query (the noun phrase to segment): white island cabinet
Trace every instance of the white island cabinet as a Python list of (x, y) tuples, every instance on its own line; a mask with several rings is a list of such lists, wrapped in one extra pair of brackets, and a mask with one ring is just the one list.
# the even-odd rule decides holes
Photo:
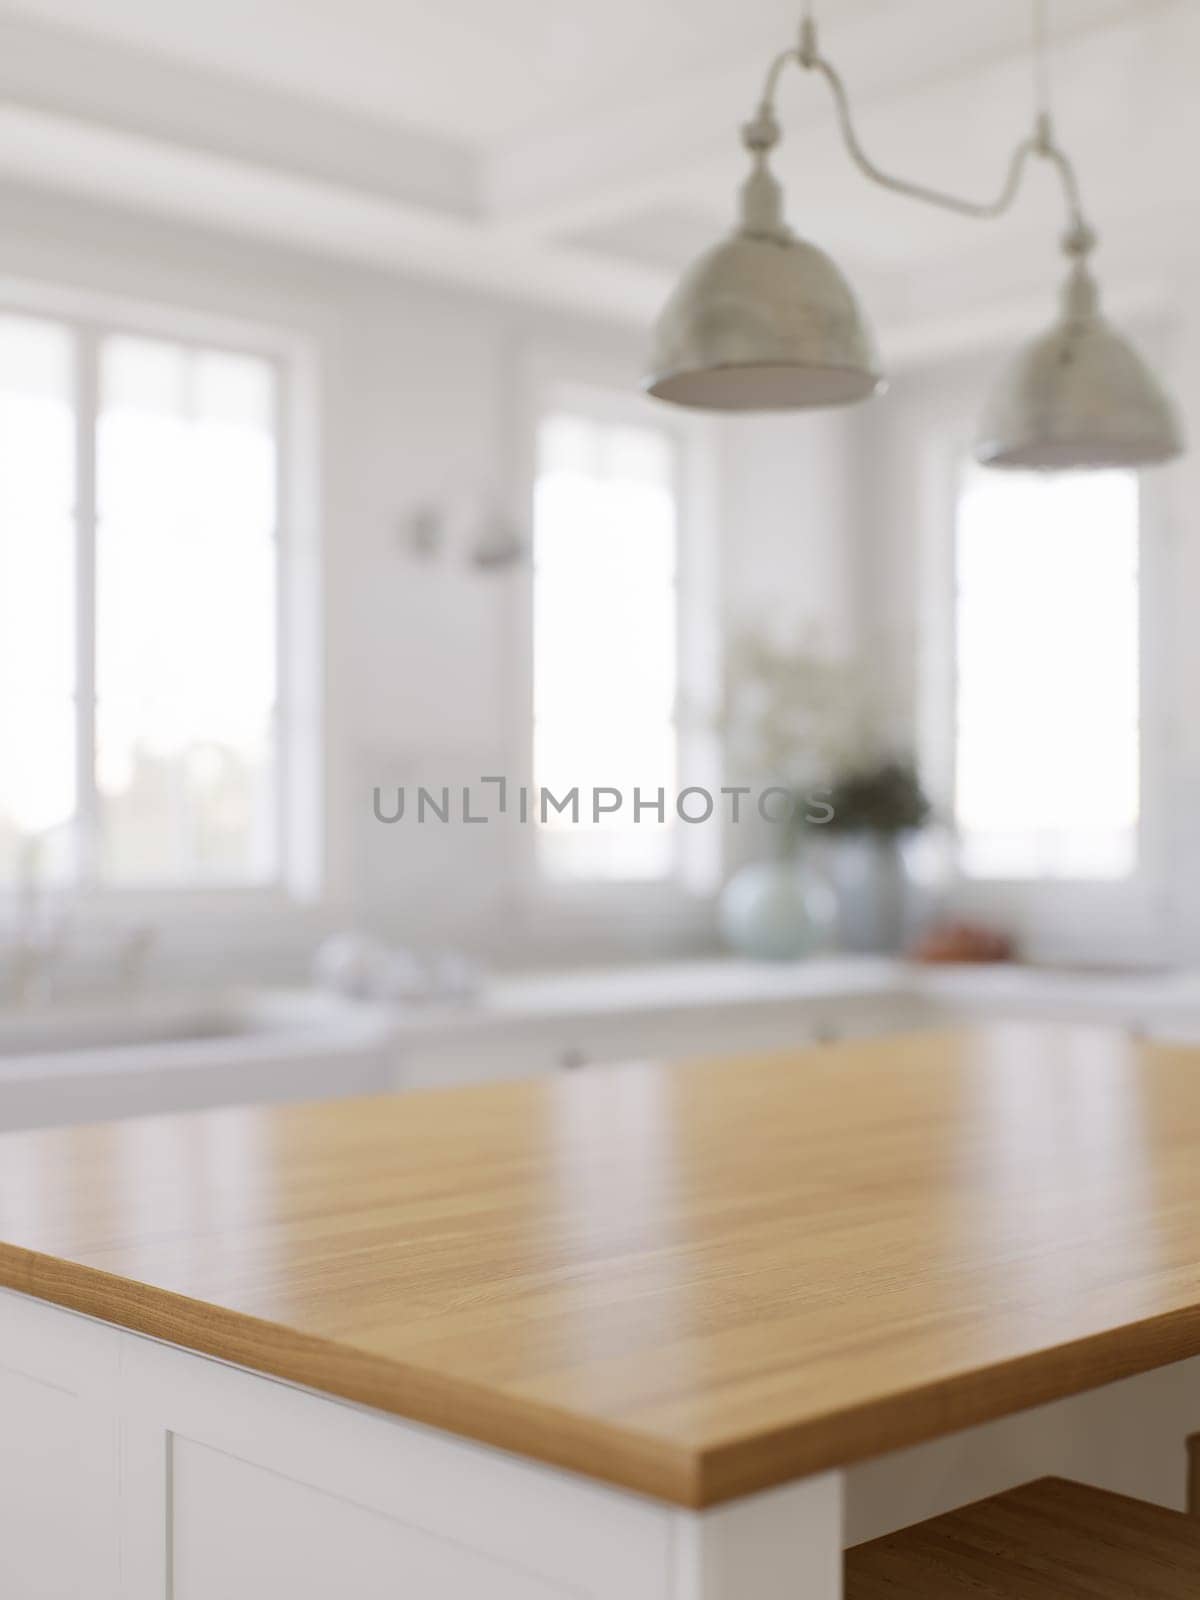
[(10, 1600), (839, 1600), (844, 1547), (1044, 1473), (1060, 1473), (1171, 1505), (1183, 1500), (1183, 1436), (1200, 1425), (1200, 1055), (1104, 1029), (1010, 1025), (676, 1068), (616, 1067), (522, 1083), (314, 1105), (239, 1109), (0, 1137), (0, 1595)]

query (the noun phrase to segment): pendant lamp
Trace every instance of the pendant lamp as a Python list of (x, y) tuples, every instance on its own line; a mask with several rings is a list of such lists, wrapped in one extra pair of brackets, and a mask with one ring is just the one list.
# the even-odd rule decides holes
[(1001, 192), (993, 202), (974, 203), (886, 173), (867, 156), (855, 130), (845, 83), (820, 51), (812, 11), (802, 23), (798, 48), (783, 52), (771, 65), (757, 112), (741, 133), (752, 167), (741, 189), (737, 226), (685, 272), (656, 322), (644, 386), (652, 396), (681, 406), (726, 412), (795, 410), (846, 405), (866, 399), (885, 386), (873, 338), (853, 291), (837, 265), (818, 246), (795, 235), (785, 222), (782, 191), (768, 161), (781, 136), (775, 106), (780, 76), (791, 63), (821, 76), (831, 91), (842, 139), (854, 164), (870, 180), (894, 192), (974, 218), (997, 218), (1012, 208), (1031, 158), (1048, 162), (1060, 179), (1069, 219), (1063, 247), (1072, 265), (1054, 325), (1011, 358), (985, 408), (975, 453), (984, 465), (1029, 470), (1149, 466), (1170, 460), (1184, 450), (1180, 421), (1169, 397), (1133, 345), (1103, 316), (1089, 262), (1097, 240), (1084, 215), (1075, 170), (1054, 135), (1046, 86), (1045, 0), (1034, 0), (1035, 58), (1039, 107), (1033, 133), (1015, 146)]

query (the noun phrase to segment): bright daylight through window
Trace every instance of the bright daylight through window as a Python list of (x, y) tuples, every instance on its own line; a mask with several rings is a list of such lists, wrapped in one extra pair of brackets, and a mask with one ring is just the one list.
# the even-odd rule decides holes
[(1136, 475), (1120, 471), (1064, 475), (1004, 474), (971, 468), (965, 479), (959, 505), (956, 544), (956, 726), (955, 807), (963, 870), (970, 876), (996, 878), (1114, 879), (1130, 874), (1136, 866), (1139, 816), (1139, 496)]
[(247, 884), (274, 878), (279, 850), (276, 820), (276, 451), (277, 374), (265, 359), (156, 339), (96, 333), (71, 324), (8, 315), (0, 323), (0, 688), (0, 881), (15, 882), (34, 871), (51, 881), (129, 887)]
[[(559, 797), (578, 787), (582, 806), (578, 822), (550, 808), (538, 831), (538, 861), (548, 878), (570, 881), (662, 880), (674, 871), (677, 827), (673, 809), (677, 767), (677, 461), (673, 437), (663, 430), (557, 412), (544, 418), (538, 432), (534, 532), (534, 782)], [(591, 810), (593, 788), (612, 788), (623, 797), (620, 809), (594, 823)], [(665, 791), (664, 822), (651, 808), (660, 789)], [(645, 804), (639, 821), (634, 814), (635, 788)]]

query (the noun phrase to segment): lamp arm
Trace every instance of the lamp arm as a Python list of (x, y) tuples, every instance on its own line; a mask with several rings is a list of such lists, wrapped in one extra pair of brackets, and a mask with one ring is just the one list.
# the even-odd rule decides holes
[(1048, 117), (1042, 116), (1039, 120), (1039, 128), (1036, 143), (1037, 154), (1052, 163), (1059, 175), (1070, 219), (1070, 231), (1067, 242), (1069, 253), (1085, 254), (1095, 245), (1095, 234), (1084, 213), (1077, 173), (1068, 156), (1054, 140)]
[(1072, 163), (1056, 141), (1048, 114), (1040, 113), (1034, 133), (1015, 146), (1002, 187), (994, 201), (979, 202), (957, 196), (884, 172), (866, 153), (853, 122), (848, 92), (839, 72), (817, 49), (815, 27), (807, 21), (802, 31), (800, 48), (785, 51), (770, 65), (756, 122), (758, 126), (776, 129), (774, 104), (781, 75), (790, 63), (822, 75), (830, 87), (843, 142), (855, 166), (871, 181), (893, 192), (970, 217), (982, 219), (998, 218), (1010, 209), (1020, 191), (1029, 157), (1034, 156), (1050, 161), (1059, 175), (1069, 220), (1069, 231), (1064, 245), (1070, 254), (1085, 255), (1094, 246), (1095, 236), (1083, 212), (1079, 181)]
[(954, 196), (921, 184), (886, 173), (873, 162), (864, 149), (852, 121), (848, 95), (841, 77), (828, 61), (818, 55), (808, 65), (826, 79), (832, 92), (843, 142), (854, 163), (865, 176), (878, 185), (900, 194), (965, 215), (980, 218), (993, 218), (1004, 214), (1012, 205), (1019, 191), (1027, 160), (1037, 149), (1037, 141), (1031, 137), (1018, 144), (1011, 156), (1006, 176), (999, 195), (993, 201), (979, 202)]
[(774, 59), (769, 68), (760, 101), (760, 113), (774, 119), (774, 106), (780, 80), (785, 69), (790, 63), (802, 64), (800, 51), (792, 48), (781, 53)]

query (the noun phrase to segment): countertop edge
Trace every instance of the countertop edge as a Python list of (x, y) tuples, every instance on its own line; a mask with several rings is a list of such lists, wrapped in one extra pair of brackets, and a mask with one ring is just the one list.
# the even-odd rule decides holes
[(0, 1242), (0, 1287), (119, 1328), (340, 1400), (507, 1452), (521, 1460), (570, 1471), (602, 1484), (687, 1509), (701, 1509), (702, 1459), (656, 1438), (405, 1363), (117, 1275)]
[(709, 1508), (819, 1472), (842, 1469), (1003, 1418), (1076, 1396), (1186, 1360), (1200, 1357), (1200, 1307), (1182, 1307), (1124, 1327), (1107, 1330), (991, 1365), (969, 1367), (953, 1375), (891, 1395), (884, 1395), (795, 1424), (711, 1447), (701, 1456), (698, 1506)]
[(682, 1451), (663, 1440), (411, 1365), (96, 1269), (0, 1242), (0, 1286), (105, 1323), (342, 1400), (683, 1509), (709, 1509), (805, 1476), (845, 1467), (1200, 1355), (1200, 1308), (1185, 1307), (990, 1366), (974, 1367), (926, 1385), (692, 1452)]

